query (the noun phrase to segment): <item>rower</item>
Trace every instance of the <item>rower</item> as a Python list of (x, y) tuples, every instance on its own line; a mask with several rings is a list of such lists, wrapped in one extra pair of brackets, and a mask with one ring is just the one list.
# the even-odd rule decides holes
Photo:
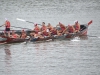
[(53, 26), (49, 23), (48, 23), (47, 27), (51, 33), (52, 29), (53, 31)]
[(10, 34), (11, 39), (12, 38), (20, 38), (20, 36), (16, 33), (15, 32), (13, 29), (11, 36)]
[(68, 26), (68, 32), (71, 33), (75, 33), (75, 28), (73, 26), (69, 25)]
[(23, 30), (22, 29), (20, 38), (25, 39), (27, 36), (26, 32)]
[(51, 36), (50, 32), (46, 25), (45, 26), (45, 22), (42, 22), (42, 24), (41, 31), (43, 36)]
[(59, 30), (58, 28), (58, 33), (65, 34), (67, 29), (65, 25), (59, 22), (59, 24), (55, 27), (60, 26)]
[(80, 25), (77, 20), (76, 22), (75, 20), (75, 24), (73, 25), (75, 29), (75, 32), (79, 32), (80, 30)]
[[(10, 21), (7, 20), (7, 18), (5, 18), (5, 24), (4, 24), (1, 26), (5, 26), (5, 30), (4, 35), (6, 36), (8, 36), (6, 35), (10, 36), (10, 25), (11, 27)], [(7, 35), (6, 34), (7, 32)]]
[(54, 27), (51, 31), (51, 35), (57, 35), (57, 29)]
[(35, 31), (32, 31), (30, 34), (31, 38), (30, 39), (31, 41), (35, 41), (38, 40), (39, 36), (38, 38), (38, 33), (37, 35)]
[(40, 33), (40, 29), (38, 25), (36, 24), (33, 26), (36, 27), (32, 30), (34, 30), (37, 35), (39, 31)]

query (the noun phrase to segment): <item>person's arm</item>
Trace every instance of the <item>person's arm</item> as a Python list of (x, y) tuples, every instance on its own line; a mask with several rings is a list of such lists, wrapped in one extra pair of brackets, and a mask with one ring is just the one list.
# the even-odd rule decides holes
[(65, 30), (63, 30), (62, 34), (66, 32), (64, 31), (67, 31), (67, 28), (65, 26)]
[(67, 27), (65, 25), (61, 23), (62, 26)]
[(41, 30), (40, 27), (38, 27), (39, 31), (38, 32), (42, 31)]
[(20, 38), (20, 35), (16, 34), (17, 38)]
[(44, 30), (41, 31), (44, 32), (48, 29), (47, 28), (46, 26)]
[(78, 24), (79, 28), (80, 31), (80, 24)]
[(75, 28), (72, 26), (74, 32), (73, 33), (75, 32)]

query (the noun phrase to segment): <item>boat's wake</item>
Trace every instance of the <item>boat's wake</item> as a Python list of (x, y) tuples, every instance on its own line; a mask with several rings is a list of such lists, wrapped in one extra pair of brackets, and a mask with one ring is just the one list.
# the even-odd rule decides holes
[(75, 38), (70, 41), (76, 42), (74, 41), (80, 41), (80, 38), (79, 37), (75, 37)]

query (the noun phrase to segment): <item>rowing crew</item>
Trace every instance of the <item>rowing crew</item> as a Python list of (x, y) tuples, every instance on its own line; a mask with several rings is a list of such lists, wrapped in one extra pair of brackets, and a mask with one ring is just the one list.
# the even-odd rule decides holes
[[(80, 31), (80, 25), (77, 20), (74, 25), (70, 25), (66, 26), (60, 22), (58, 22), (60, 23), (55, 26), (57, 27), (53, 27), (49, 22), (47, 26), (46, 27), (45, 22), (42, 22), (42, 27), (40, 28), (37, 23), (36, 25), (35, 23), (33, 31), (30, 33), (30, 36), (33, 38), (44, 38), (45, 36), (49, 36), (49, 37), (53, 35), (62, 36), (60, 35), (72, 33), (76, 33)], [(27, 36), (26, 32), (23, 30), (22, 29), (21, 35), (16, 34), (13, 30), (11, 34), (8, 32), (10, 32), (10, 23), (7, 19), (5, 23), (6, 24), (4, 24), (6, 28), (6, 30), (9, 34), (8, 35), (9, 37), (16, 38), (26, 38)]]
[[(37, 24), (33, 25), (35, 26), (32, 32), (30, 33), (31, 37), (38, 38), (36, 37), (44, 38), (44, 36), (50, 36), (55, 35), (60, 36), (64, 34), (75, 33), (79, 32), (80, 30), (80, 25), (77, 20), (74, 25), (70, 25), (66, 26), (63, 24), (59, 22), (60, 23), (55, 26), (57, 27), (53, 27), (49, 22), (47, 26), (46, 27), (45, 22), (42, 22), (42, 27), (40, 28)], [(58, 26), (59, 26), (59, 27), (58, 28)]]

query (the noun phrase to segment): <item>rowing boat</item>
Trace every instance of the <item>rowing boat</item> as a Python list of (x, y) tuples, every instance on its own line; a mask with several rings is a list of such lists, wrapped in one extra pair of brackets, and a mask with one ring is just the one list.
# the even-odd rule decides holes
[(50, 37), (38, 38), (34, 38), (30, 41), (32, 42), (39, 41), (43, 41), (51, 39), (53, 40), (56, 39), (71, 39), (75, 37), (80, 37), (88, 35), (87, 34), (89, 25), (92, 23), (92, 20), (90, 21), (86, 24), (81, 24), (80, 27), (80, 32), (75, 33), (71, 33), (65, 34), (60, 36), (54, 35)]
[(12, 38), (5, 36), (0, 36), (0, 43), (18, 43), (23, 42), (27, 39), (17, 38)]
[[(92, 23), (92, 20), (90, 21), (86, 24), (81, 24), (80, 27), (80, 32), (76, 33), (70, 33), (59, 36), (55, 35), (49, 37), (39, 38), (31, 38), (30, 42), (31, 41), (32, 42), (39, 41), (43, 41), (51, 39), (53, 40), (56, 39), (62, 39), (60, 38), (68, 39), (73, 38), (78, 36), (79, 37), (88, 35), (87, 34), (89, 25)], [(2, 35), (0, 35), (0, 43), (6, 43), (4, 42), (9, 43), (16, 43), (25, 42), (26, 40), (27, 39), (17, 38), (12, 38)], [(29, 33), (28, 34), (31, 32), (30, 30), (25, 32)], [(17, 32), (16, 30), (16, 33), (21, 33), (19, 31)]]

